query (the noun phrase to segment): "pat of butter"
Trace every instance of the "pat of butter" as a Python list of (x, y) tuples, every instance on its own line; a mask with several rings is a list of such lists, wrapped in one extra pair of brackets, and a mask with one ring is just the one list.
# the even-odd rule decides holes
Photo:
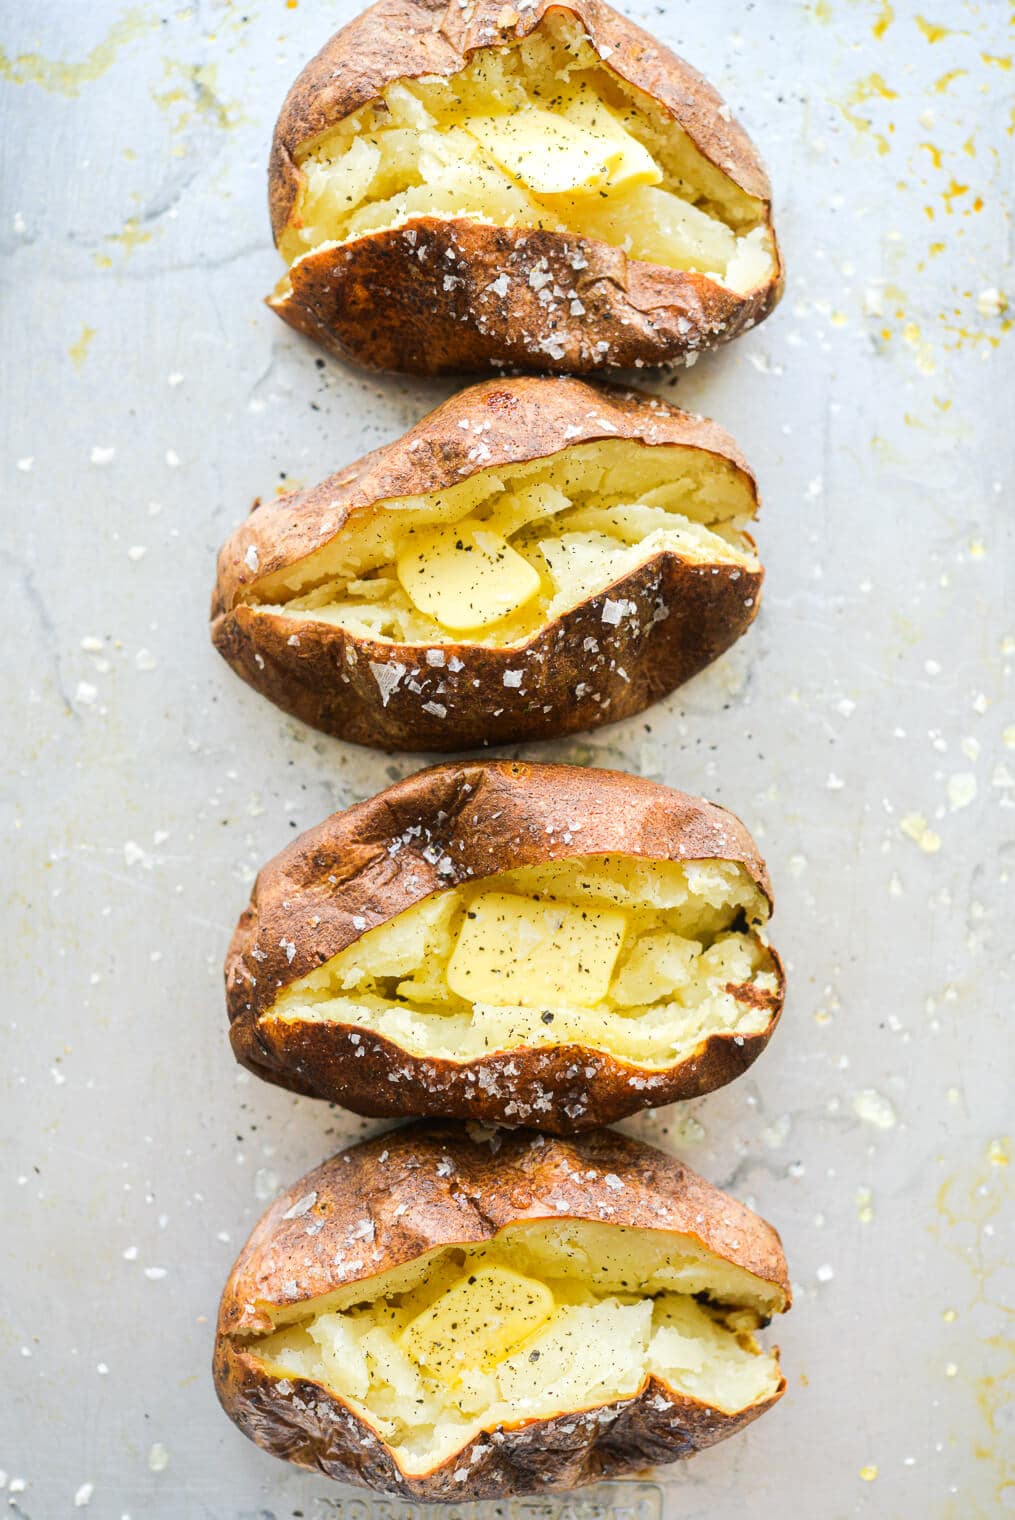
[(406, 1326), (401, 1339), (402, 1348), (416, 1363), (443, 1380), (454, 1380), (474, 1368), (489, 1371), (507, 1357), (517, 1345), (543, 1326), (554, 1309), (554, 1297), (545, 1284), (503, 1267), (482, 1267), (453, 1286)]
[(478, 524), (458, 524), (411, 534), (397, 561), (398, 579), (415, 608), (454, 632), (484, 628), (516, 612), (540, 591), (539, 572), (499, 535)]
[(608, 185), (658, 182), (662, 176), (646, 151), (613, 119), (602, 136), (585, 124), (537, 107), (528, 107), (504, 116), (470, 118), (464, 126), (496, 163), (537, 194), (591, 193)]
[(600, 1002), (607, 993), (624, 936), (628, 916), (622, 911), (585, 909), (569, 904), (557, 904), (504, 893), (490, 892), (476, 898), (468, 909), (445, 975), (452, 991), (471, 1002), (529, 1006), (551, 1003), (590, 1007)]
[(613, 111), (594, 95), (583, 93), (564, 105), (564, 117), (584, 131), (607, 141), (613, 146), (614, 153), (608, 185), (611, 189), (629, 188), (635, 185), (658, 185), (664, 180), (663, 172), (650, 153), (626, 128)]

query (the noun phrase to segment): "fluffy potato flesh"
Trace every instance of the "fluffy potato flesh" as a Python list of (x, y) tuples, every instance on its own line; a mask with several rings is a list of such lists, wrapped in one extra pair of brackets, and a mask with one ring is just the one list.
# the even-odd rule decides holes
[(780, 983), (762, 931), (769, 907), (744, 868), (722, 860), (682, 864), (603, 855), (548, 863), (490, 877), (436, 894), (362, 936), (356, 943), (283, 991), (269, 1014), (287, 1021), (325, 1021), (375, 1031), (413, 1055), (463, 1061), (518, 1047), (578, 1044), (651, 1069), (666, 1069), (690, 1054), (711, 1034), (743, 1036), (764, 1031), (772, 1013), (733, 996), (737, 986), (775, 994)]
[(512, 1225), (485, 1245), (441, 1248), (387, 1274), (285, 1311), (285, 1323), (249, 1348), (271, 1376), (314, 1381), (347, 1402), (392, 1448), (404, 1472), (419, 1475), (455, 1454), (481, 1431), (632, 1399), (653, 1376), (674, 1392), (734, 1416), (776, 1395), (781, 1379), (777, 1356), (762, 1349), (753, 1332), (783, 1305), (779, 1289), (712, 1255), (689, 1236), (575, 1220)]
[(463, 217), (496, 225), (540, 228), (604, 240), (640, 260), (705, 274), (744, 294), (770, 279), (775, 269), (773, 245), (763, 223), (764, 207), (707, 160), (652, 99), (608, 70), (574, 18), (550, 15), (524, 42), (478, 50), (458, 76), (403, 79), (384, 89), (381, 103), (362, 109), (302, 149), (297, 158), (306, 180), (279, 248), (289, 264), (325, 244), (345, 242), (426, 216)]
[(275, 614), (333, 623), (364, 637), (402, 643), (470, 642), (503, 648), (523, 643), (549, 622), (607, 588), (659, 554), (670, 552), (693, 564), (717, 564), (754, 572), (760, 567), (745, 531), (756, 507), (748, 480), (728, 461), (699, 449), (609, 439), (564, 449), (547, 458), (477, 473), (441, 492), (384, 501), (353, 515), (331, 541), (293, 566), (253, 583), (245, 597)]

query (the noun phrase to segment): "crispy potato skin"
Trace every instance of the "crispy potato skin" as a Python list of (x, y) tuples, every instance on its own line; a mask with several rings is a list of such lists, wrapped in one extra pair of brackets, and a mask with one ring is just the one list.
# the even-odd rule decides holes
[(580, 1046), (518, 1047), (462, 1062), (417, 1056), (379, 1035), (340, 1024), (288, 1023), (269, 1011), (279, 993), (376, 927), (434, 893), (487, 876), (555, 860), (610, 853), (672, 861), (718, 858), (741, 863), (771, 901), (771, 884), (753, 841), (738, 818), (712, 804), (621, 772), (497, 761), (447, 764), (415, 775), (307, 832), (261, 870), (232, 940), (225, 968), (231, 1044), (237, 1060), (263, 1078), (308, 1096), (320, 1097), (369, 1116), (451, 1116), (508, 1124), (536, 1124), (549, 1133), (574, 1134), (655, 1106), (702, 1095), (730, 1082), (760, 1055), (778, 1024), (783, 1000), (781, 963), (773, 956), (781, 984), (776, 996), (743, 986), (733, 995), (768, 1009), (770, 1021), (759, 1035), (710, 1035), (689, 1057), (664, 1070), (639, 1066)]
[[(313, 488), (260, 504), (221, 549), (211, 611), (211, 637), (236, 674), (287, 712), (337, 738), (390, 750), (443, 752), (543, 739), (597, 727), (637, 714), (700, 672), (741, 637), (757, 615), (764, 574), (729, 565), (694, 565), (670, 553), (656, 556), (613, 585), (551, 622), (523, 645), (505, 649), (474, 644), (410, 645), (364, 638), (334, 625), (259, 611), (246, 601), (262, 577), (295, 565), (340, 533), (353, 516), (382, 500), (439, 491), (478, 472), (551, 456), (565, 448), (609, 438), (702, 450), (727, 460), (740, 472), (756, 502), (757, 483), (732, 439), (717, 425), (641, 393), (587, 385), (579, 380), (529, 377), (481, 384), (459, 393), (396, 440)], [(374, 668), (403, 667), (394, 690), (382, 692)], [(604, 622), (607, 601), (629, 603), (619, 622)], [(507, 671), (524, 671), (521, 687), (504, 685)], [(443, 650), (444, 666), (428, 664), (428, 647)], [(481, 463), (475, 456), (479, 429), (484, 445)]]
[[(635, 1397), (606, 1406), (503, 1428), (495, 1440), (486, 1431), (438, 1467), (419, 1477), (406, 1476), (388, 1446), (346, 1403), (317, 1384), (302, 1380), (277, 1381), (258, 1365), (249, 1341), (272, 1330), (271, 1309), (285, 1309), (398, 1266), (440, 1246), (486, 1242), (516, 1220), (602, 1219), (636, 1228), (665, 1229), (697, 1238), (708, 1250), (777, 1286), (789, 1307), (790, 1285), (779, 1236), (766, 1222), (659, 1150), (610, 1131), (567, 1142), (519, 1130), (472, 1139), (461, 1126), (412, 1125), (353, 1148), (304, 1177), (268, 1210), (239, 1256), (222, 1295), (214, 1356), (215, 1387), (223, 1407), (243, 1432), (270, 1453), (337, 1479), (424, 1502), (463, 1501), (569, 1488), (692, 1455), (748, 1424), (781, 1397), (785, 1382), (771, 1399), (738, 1416), (723, 1416), (652, 1377)], [(348, 1243), (366, 1218), (373, 1224), (373, 1249), (366, 1264), (361, 1246)], [(607, 1173), (624, 1184), (607, 1188)], [(285, 1217), (299, 1202), (303, 1210), (294, 1218)]]
[[(268, 303), (284, 320), (337, 355), (371, 368), (434, 374), (501, 368), (554, 373), (581, 373), (664, 364), (729, 340), (768, 316), (783, 292), (781, 259), (770, 282), (742, 296), (699, 275), (640, 261), (599, 240), (523, 228), (497, 228), (466, 219), (417, 217), (404, 227), (374, 234), (309, 255), (292, 270), (291, 294), (268, 297)], [(296, 160), (300, 148), (373, 100), (395, 79), (458, 73), (476, 49), (524, 39), (551, 10), (575, 17), (601, 54), (602, 66), (653, 98), (706, 156), (748, 194), (766, 203), (766, 223), (771, 228), (769, 183), (755, 148), (737, 122), (725, 119), (722, 98), (694, 69), (602, 0), (540, 0), (522, 13), (502, 0), (480, 0), (464, 8), (455, 0), (381, 0), (334, 36), (300, 74), (282, 108), (275, 132), (269, 171), (269, 203), (276, 242), (292, 216), (302, 179)], [(569, 316), (567, 303), (542, 304), (528, 277), (539, 266), (587, 308), (581, 318)], [(504, 272), (511, 280), (503, 298), (487, 288)], [(460, 283), (445, 292), (443, 276), (451, 269)]]

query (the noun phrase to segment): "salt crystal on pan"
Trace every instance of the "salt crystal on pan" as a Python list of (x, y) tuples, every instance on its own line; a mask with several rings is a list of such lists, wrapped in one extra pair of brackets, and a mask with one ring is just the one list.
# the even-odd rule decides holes
[(90, 1482), (85, 1482), (77, 1490), (74, 1496), (74, 1507), (87, 1507), (89, 1504), (94, 1492), (94, 1484)]

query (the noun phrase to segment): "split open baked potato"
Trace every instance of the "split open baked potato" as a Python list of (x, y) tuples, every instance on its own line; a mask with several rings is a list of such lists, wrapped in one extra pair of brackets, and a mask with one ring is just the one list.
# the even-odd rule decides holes
[(755, 845), (739, 819), (710, 803), (620, 772), (503, 762), (449, 764), (418, 773), (304, 834), (261, 870), (228, 952), (225, 973), (231, 1040), (237, 1060), (265, 1079), (371, 1116), (456, 1116), (572, 1133), (680, 1099), (696, 1097), (731, 1081), (759, 1056), (779, 1021), (784, 989), (781, 964), (765, 935), (772, 890)]
[(564, 379), (527, 377), (481, 384), (458, 394), (403, 436), (313, 488), (260, 504), (221, 550), (211, 615), (213, 642), (238, 675), (285, 710), (336, 737), (381, 747), (440, 752), (552, 737), (634, 715), (702, 670), (745, 632), (757, 613), (764, 573), (747, 529), (757, 509), (757, 484), (733, 441), (717, 425), (648, 396)]
[(524, 1131), (504, 1133), (414, 1125), (347, 1150), (302, 1179), (269, 1209), (241, 1253), (222, 1295), (214, 1359), (218, 1398), (241, 1430), (270, 1453), (338, 1479), (425, 1502), (476, 1500), (571, 1487), (695, 1454), (743, 1427), (778, 1401), (785, 1387), (776, 1352), (762, 1349), (755, 1332), (791, 1303), (786, 1265), (778, 1235), (764, 1220), (660, 1151), (609, 1131), (566, 1143)]
[(768, 315), (782, 292), (781, 262), (772, 227), (769, 184), (756, 150), (713, 88), (679, 57), (601, 0), (381, 0), (337, 33), (300, 74), (283, 106), (275, 131), (269, 174), (271, 220), (276, 242), (290, 268), (268, 303), (286, 321), (334, 352), (366, 366), (431, 374), (507, 368), (574, 374), (671, 362), (734, 337)]

